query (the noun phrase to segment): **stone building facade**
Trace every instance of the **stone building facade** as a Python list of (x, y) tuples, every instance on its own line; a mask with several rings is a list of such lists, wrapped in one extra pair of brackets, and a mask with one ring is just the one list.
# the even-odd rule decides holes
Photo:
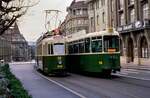
[(126, 63), (128, 63), (132, 62), (132, 63), (145, 65), (146, 63), (147, 65), (150, 60), (150, 0), (112, 0), (114, 3), (114, 25), (117, 31), (119, 31), (121, 40), (120, 38), (121, 45), (120, 47), (122, 56), (125, 57)]
[(0, 37), (0, 60), (4, 60), (6, 62), (10, 62), (11, 60), (11, 44), (5, 37), (1, 36)]
[(88, 31), (88, 19), (87, 4), (86, 5), (85, 1), (79, 1), (73, 0), (71, 4), (67, 9), (68, 14), (67, 15), (64, 21), (61, 25), (60, 28), (64, 35), (68, 35), (74, 33), (75, 33), (81, 30), (86, 30), (87, 33)]
[(112, 7), (111, 7), (112, 5), (110, 4), (111, 0), (87, 0), (86, 2), (88, 5), (88, 10), (89, 26), (89, 32), (96, 32), (105, 30), (109, 28), (113, 28), (111, 27), (113, 26), (111, 22), (112, 20), (111, 16), (112, 14), (110, 12)]
[(23, 36), (20, 32), (17, 24), (15, 22), (15, 26), (14, 24), (13, 28), (9, 28), (3, 35), (3, 39), (4, 37), (8, 42), (9, 40), (10, 46), (9, 44), (10, 48), (9, 47), (11, 54), (10, 52), (10, 57), (11, 61), (28, 61), (29, 59), (28, 51), (29, 51), (28, 47), (28, 43), (27, 42)]

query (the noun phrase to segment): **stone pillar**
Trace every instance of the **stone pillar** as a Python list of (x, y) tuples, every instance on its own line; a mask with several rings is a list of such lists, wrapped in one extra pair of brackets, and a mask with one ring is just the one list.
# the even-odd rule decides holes
[(139, 20), (139, 2), (141, 1), (137, 0), (134, 0), (135, 4), (134, 3), (135, 9), (135, 15), (136, 21)]
[[(149, 10), (149, 14), (150, 12), (150, 0), (148, 0)], [(150, 18), (150, 13), (149, 15), (149, 20)]]
[(138, 48), (136, 46), (134, 49), (134, 64), (138, 64), (139, 63), (138, 59), (139, 61), (138, 54)]
[(127, 63), (128, 60), (127, 55), (127, 48), (125, 46), (123, 49), (124, 53), (123, 51), (124, 62)]

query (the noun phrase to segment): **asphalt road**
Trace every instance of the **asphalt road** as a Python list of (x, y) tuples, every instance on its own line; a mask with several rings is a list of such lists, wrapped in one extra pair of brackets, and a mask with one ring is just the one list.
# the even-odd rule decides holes
[[(113, 76), (111, 79), (107, 79), (98, 77), (91, 77), (73, 74), (70, 74), (70, 76), (64, 77), (51, 77), (41, 78), (39, 74), (33, 69), (33, 64), (12, 64), (11, 67), (13, 71), (13, 72), (23, 83), (25, 87), (34, 97), (35, 98), (78, 98), (80, 97), (76, 95), (78, 94), (82, 95), (83, 95), (84, 98), (150, 98), (150, 81), (146, 81), (137, 79), (134, 79), (122, 77)], [(69, 91), (70, 90), (76, 93), (78, 93), (76, 94), (75, 94)], [(69, 88), (69, 90), (64, 89), (64, 87)], [(50, 81), (46, 80), (49, 79)]]
[(71, 76), (64, 78), (52, 77), (50, 78), (74, 90), (88, 98), (150, 98), (150, 81), (145, 81), (133, 79), (121, 77), (114, 77), (111, 79), (106, 79), (95, 77), (91, 77), (83, 76), (79, 75), (71, 74)]

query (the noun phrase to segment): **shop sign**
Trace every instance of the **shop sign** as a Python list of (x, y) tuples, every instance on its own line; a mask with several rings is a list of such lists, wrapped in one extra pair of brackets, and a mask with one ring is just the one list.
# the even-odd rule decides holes
[(122, 32), (126, 32), (133, 31), (141, 29), (145, 28), (144, 27), (144, 22), (142, 21), (138, 21), (134, 23), (132, 23), (128, 25), (121, 26), (117, 28), (117, 31)]
[(134, 29), (134, 24), (131, 24), (127, 25), (121, 26), (117, 28), (117, 31), (128, 31)]

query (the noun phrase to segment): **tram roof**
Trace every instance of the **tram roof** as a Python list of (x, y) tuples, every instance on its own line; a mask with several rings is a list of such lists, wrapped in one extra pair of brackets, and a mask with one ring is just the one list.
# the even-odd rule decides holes
[(102, 31), (98, 32), (94, 32), (86, 34), (81, 34), (81, 35), (70, 38), (67, 38), (68, 43), (69, 42), (78, 40), (86, 38), (94, 37), (99, 36), (110, 36), (108, 35), (112, 36), (110, 35), (115, 35), (119, 36), (119, 33), (116, 31), (114, 31), (111, 33), (107, 31)]
[(59, 43), (65, 42), (65, 37), (61, 35), (56, 35), (54, 36), (53, 36), (43, 39), (42, 42), (46, 42)]

